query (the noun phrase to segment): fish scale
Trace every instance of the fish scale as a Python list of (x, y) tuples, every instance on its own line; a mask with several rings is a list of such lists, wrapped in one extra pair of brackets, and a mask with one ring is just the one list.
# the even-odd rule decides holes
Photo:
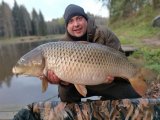
[[(26, 74), (36, 76), (42, 76), (42, 73), (45, 77), (46, 76), (46, 72), (49, 70), (53, 71), (58, 78), (64, 81), (75, 84), (76, 87), (79, 92), (82, 90), (79, 90), (79, 86), (86, 85), (95, 85), (109, 82), (106, 79), (109, 74), (111, 76), (127, 78), (133, 87), (137, 92), (141, 94), (145, 92), (146, 86), (143, 77), (138, 67), (131, 63), (124, 54), (114, 49), (100, 44), (92, 43), (87, 43), (68, 41), (60, 41), (58, 42), (52, 42), (41, 45), (31, 51), (22, 57), (17, 63), (13, 69), (13, 73), (22, 74)], [(24, 64), (27, 65), (25, 64), (32, 65), (29, 67), (25, 67)], [(85, 95), (86, 94), (85, 89), (83, 92), (85, 92), (83, 95)], [(40, 64), (34, 64), (35, 62)], [(35, 67), (34, 71), (32, 71), (34, 67)], [(20, 61), (23, 59), (25, 61)], [(37, 70), (39, 72), (36, 72), (36, 68)]]
[[(53, 69), (57, 76), (62, 79), (66, 79), (67, 82), (70, 82), (70, 79), (74, 79), (74, 82), (78, 83), (76, 84), (81, 84), (81, 80), (83, 82), (87, 82), (83, 84), (98, 84), (96, 83), (88, 82), (87, 79), (93, 79), (93, 81), (97, 81), (95, 79), (102, 79), (98, 81), (104, 82), (108, 72), (108, 76), (110, 74), (113, 74), (114, 75), (120, 72), (118, 68), (118, 67), (122, 67), (117, 64), (120, 63), (120, 60), (116, 60), (112, 54), (105, 53), (104, 51), (106, 51), (106, 47), (96, 47), (99, 49), (92, 49), (96, 46), (95, 45), (91, 46), (87, 44), (72, 43), (72, 42), (69, 44), (63, 44), (67, 42), (60, 42), (62, 43), (55, 44), (51, 44), (47, 47), (44, 47), (44, 53), (43, 53), (46, 58), (47, 63), (49, 63), (47, 66), (49, 67), (45, 69)], [(46, 50), (49, 49), (53, 52), (47, 52), (50, 50)], [(121, 60), (121, 65), (123, 62), (123, 60)], [(122, 75), (122, 77), (125, 77), (125, 75)], [(53, 66), (53, 61), (55, 61), (54, 64)], [(49, 56), (53, 56), (54, 57), (49, 57)], [(118, 58), (121, 59), (121, 58), (122, 57)], [(123, 67), (125, 67), (124, 64)], [(106, 69), (107, 67), (108, 69), (108, 70)], [(103, 72), (103, 76), (102, 74)]]

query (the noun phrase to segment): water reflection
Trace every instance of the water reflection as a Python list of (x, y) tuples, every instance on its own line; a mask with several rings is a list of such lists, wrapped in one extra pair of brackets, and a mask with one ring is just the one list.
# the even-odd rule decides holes
[[(14, 104), (18, 103), (23, 104), (29, 103), (46, 99), (53, 96), (57, 95), (57, 86), (51, 85), (50, 84), (49, 88), (46, 93), (41, 94), (41, 82), (38, 78), (30, 77), (25, 77), (21, 76), (21, 77), (14, 77), (11, 70), (12, 68), (20, 57), (29, 51), (37, 46), (46, 42), (51, 42), (49, 41), (40, 41), (42, 42), (23, 43), (14, 44), (4, 45), (0, 45), (0, 104)], [(57, 97), (56, 100), (58, 99)]]

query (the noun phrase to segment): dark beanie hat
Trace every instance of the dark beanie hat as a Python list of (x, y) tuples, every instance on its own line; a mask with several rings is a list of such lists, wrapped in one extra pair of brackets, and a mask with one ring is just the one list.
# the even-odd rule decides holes
[(87, 19), (87, 14), (85, 13), (83, 8), (77, 5), (71, 4), (67, 6), (64, 13), (64, 17), (66, 25), (68, 24), (69, 20), (73, 17), (78, 15), (79, 16), (83, 16), (87, 21), (88, 17)]

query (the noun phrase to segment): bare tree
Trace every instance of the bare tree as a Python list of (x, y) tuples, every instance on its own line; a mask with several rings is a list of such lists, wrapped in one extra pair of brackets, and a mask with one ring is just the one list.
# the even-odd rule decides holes
[[(103, 5), (107, 6), (109, 10), (110, 14), (111, 21), (112, 19), (113, 21), (118, 19), (118, 17), (127, 17), (131, 16), (135, 13), (136, 13), (144, 6), (148, 4), (149, 4), (149, 3), (151, 0), (98, 0), (100, 1), (104, 4)], [(152, 1), (154, 6), (155, 3), (157, 6), (160, 2), (160, 0), (152, 0)]]
[(152, 0), (153, 8), (156, 9), (160, 9), (160, 0)]

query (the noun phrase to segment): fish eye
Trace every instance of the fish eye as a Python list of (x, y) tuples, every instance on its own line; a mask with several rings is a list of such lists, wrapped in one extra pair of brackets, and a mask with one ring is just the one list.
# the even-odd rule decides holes
[(26, 60), (22, 58), (21, 60), (20, 58), (20, 62), (24, 62)]

